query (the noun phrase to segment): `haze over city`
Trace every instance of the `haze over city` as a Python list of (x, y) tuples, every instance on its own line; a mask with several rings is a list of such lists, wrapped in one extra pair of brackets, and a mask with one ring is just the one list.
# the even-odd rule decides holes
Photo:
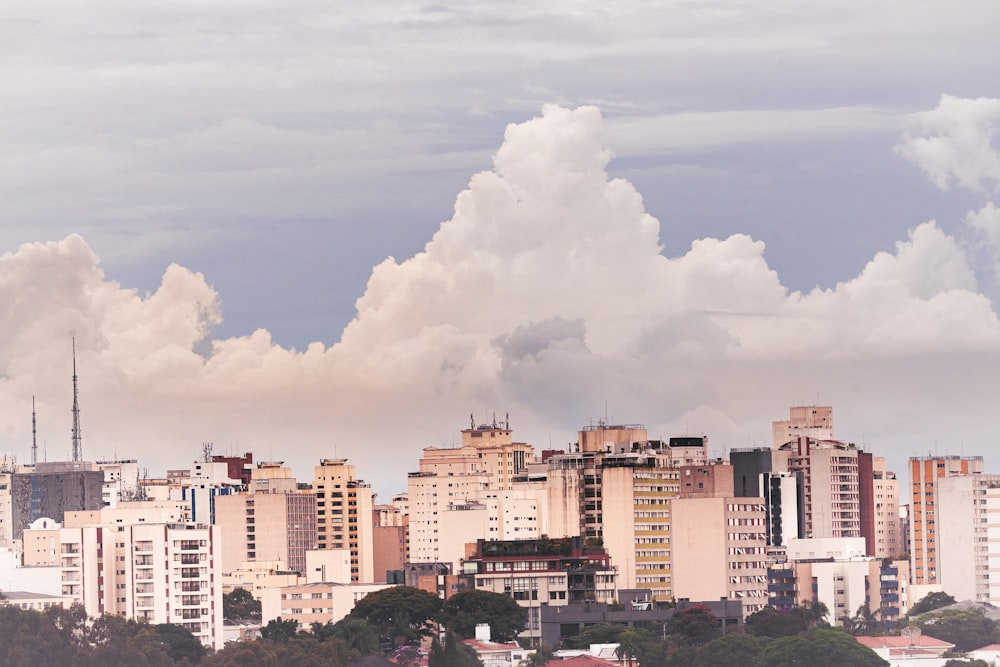
[(510, 420), (515, 437), (541, 449), (566, 447), (582, 424), (601, 419), (645, 423), (651, 436), (708, 435), (712, 451), (770, 443), (770, 424), (794, 404), (835, 405), (837, 437), (889, 457), (891, 469), (926, 452), (980, 454), (995, 469), (994, 385), (1000, 369), (998, 155), (993, 138), (1000, 119), (993, 4), (826, 3), (755, 8), (737, 3), (549, 7), (469, 5), (460, 10), (409, 2), (331, 10), (300, 3), (208, 4), (153, 9), (122, 3), (57, 10), (22, 2), (4, 10), (0, 194), (0, 451), (28, 460), (35, 398), (39, 441), (49, 461), (70, 458), (71, 336), (76, 338), (85, 458), (137, 457), (154, 475), (198, 458), (206, 440), (225, 452), (285, 460), (304, 478), (320, 457), (347, 457), (382, 496), (402, 489), (424, 446), (451, 444), (470, 421)]

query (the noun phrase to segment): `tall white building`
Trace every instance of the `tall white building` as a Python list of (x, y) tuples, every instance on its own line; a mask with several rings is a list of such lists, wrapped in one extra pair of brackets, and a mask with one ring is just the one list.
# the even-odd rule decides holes
[[(222, 573), (219, 555), (221, 544), (220, 529), (211, 525), (144, 522), (127, 522), (114, 510), (106, 510), (95, 523), (87, 512), (79, 518), (68, 512), (66, 524), (55, 530), (25, 530), (25, 554), (51, 555), (57, 557), (63, 594), (82, 604), (89, 615), (118, 614), (155, 624), (172, 623), (186, 628), (205, 645), (217, 650), (223, 647)], [(76, 524), (81, 519), (88, 522)]]
[(936, 515), (938, 579), (942, 589), (959, 600), (971, 600), (1000, 604), (1000, 475), (986, 474), (967, 474), (937, 479), (937, 511)]

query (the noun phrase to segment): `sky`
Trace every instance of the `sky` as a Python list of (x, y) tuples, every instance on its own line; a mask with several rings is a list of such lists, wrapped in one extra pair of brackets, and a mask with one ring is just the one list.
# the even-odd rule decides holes
[(795, 404), (834, 405), (834, 435), (885, 456), (901, 475), (911, 454), (980, 454), (1000, 472), (994, 390), (1000, 367), (1000, 213), (994, 204), (1000, 184), (998, 6), (990, 2), (770, 2), (464, 3), (374, 2), (350, 8), (287, 0), (173, 2), (36, 3), (14, 0), (0, 15), (0, 454), (29, 461), (33, 396), (41, 457), (67, 459), (71, 448), (71, 339), (76, 336), (84, 458), (138, 458), (153, 477), (191, 464), (209, 441), (217, 452), (286, 461), (306, 481), (320, 458), (348, 458), (382, 497), (403, 490), (423, 447), (454, 445), (469, 423), (509, 419), (516, 439), (559, 450), (596, 420), (646, 424), (652, 437), (706, 434), (716, 457), (734, 447), (769, 446), (771, 424)]

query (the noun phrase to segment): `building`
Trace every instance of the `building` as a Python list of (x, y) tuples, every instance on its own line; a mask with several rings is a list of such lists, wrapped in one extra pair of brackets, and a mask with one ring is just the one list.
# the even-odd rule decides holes
[(314, 582), (261, 590), (262, 626), (278, 618), (297, 622), (300, 629), (308, 629), (314, 623), (324, 624), (337, 622), (349, 614), (357, 602), (370, 593), (392, 587), (386, 584), (356, 583)]
[(805, 537), (804, 508), (804, 498), (801, 473), (777, 472), (761, 473), (758, 485), (762, 492), (766, 515), (766, 525), (767, 547), (784, 547), (788, 539)]
[(357, 478), (354, 466), (347, 463), (347, 459), (322, 459), (314, 471), (313, 491), (316, 498), (317, 548), (322, 549), (350, 549), (352, 582), (371, 582), (375, 581), (373, 546), (373, 495), (370, 485)]
[(618, 607), (605, 604), (579, 603), (562, 606), (546, 606), (541, 609), (542, 642), (551, 647), (560, 647), (564, 639), (578, 636), (586, 627), (599, 624), (618, 624), (633, 627), (662, 628), (676, 613), (697, 607), (707, 608), (718, 621), (724, 632), (736, 631), (742, 632), (744, 625), (744, 614), (739, 600), (720, 600), (698, 601), (678, 599), (675, 605), (659, 605), (648, 602), (639, 602)]
[(986, 474), (944, 476), (937, 480), (935, 509), (937, 540), (938, 581), (943, 589), (958, 600), (968, 600), (1000, 604), (1000, 475)]
[(913, 457), (909, 458), (911, 486), (909, 518), (910, 522), (910, 550), (912, 583), (919, 585), (938, 584), (938, 553), (937, 492), (939, 479), (953, 476), (982, 473), (984, 468), (983, 457), (937, 456)]
[(80, 510), (98, 510), (104, 507), (104, 487), (105, 473), (89, 462), (71, 461), (67, 462), (38, 462), (32, 471), (22, 472), (0, 472), (0, 546), (11, 546), (11, 540), (20, 539), (25, 528), (34, 521), (44, 517), (62, 523), (66, 512)]
[(670, 500), (673, 590), (675, 597), (702, 600), (727, 598), (741, 600), (744, 615), (752, 614), (767, 605), (768, 593), (766, 514), (764, 501), (760, 498), (736, 498), (730, 495), (686, 497), (682, 496)]
[(530, 539), (546, 533), (545, 517), (547, 491), (543, 485), (515, 485), (515, 481), (534, 461), (534, 448), (525, 443), (514, 442), (509, 424), (494, 424), (481, 424), (462, 431), (462, 445), (450, 448), (432, 447), (424, 448), (418, 471), (409, 474), (407, 496), (409, 507), (409, 561), (414, 562), (445, 562), (457, 564), (465, 553), (465, 545), (481, 538), (498, 540), (516, 538)]
[(544, 606), (558, 606), (578, 602), (611, 603), (616, 597), (616, 574), (607, 551), (599, 546), (587, 545), (581, 537), (574, 538), (502, 541), (479, 540), (474, 555), (462, 563), (462, 574), (473, 576), (476, 589), (505, 594), (514, 598), (528, 613), (526, 629), (520, 636), (536, 644), (541, 637), (540, 620), (540, 608)]
[(892, 561), (867, 556), (863, 537), (789, 540), (787, 550), (788, 562), (772, 565), (769, 572), (769, 590), (770, 604), (779, 609), (820, 601), (829, 609), (828, 621), (832, 624), (841, 624), (845, 616), (854, 616), (864, 604), (884, 623), (892, 629), (906, 613), (909, 607), (908, 582), (908, 563), (902, 560)]
[[(171, 498), (189, 503), (191, 510), (191, 521), (215, 524), (215, 506), (216, 498), (244, 492), (247, 486), (242, 478), (242, 467), (239, 471), (241, 476), (231, 477), (234, 466), (231, 461), (222, 460), (207, 462), (195, 462), (189, 471), (168, 471), (171, 489)], [(175, 475), (171, 479), (171, 472)]]
[(777, 448), (786, 443), (804, 437), (820, 440), (830, 440), (834, 439), (832, 410), (831, 406), (814, 406), (805, 406), (791, 407), (789, 419), (772, 422), (773, 447)]
[(904, 547), (899, 522), (899, 487), (895, 472), (887, 471), (885, 457), (875, 457), (873, 461), (874, 527), (873, 535), (874, 543), (869, 553), (878, 558), (889, 558), (894, 559), (907, 552)]
[[(192, 524), (142, 523), (119, 523), (117, 510), (105, 510), (99, 513), (98, 522), (90, 523), (90, 513), (68, 514), (66, 523), (53, 534), (52, 527), (46, 527), (38, 538), (50, 544), (58, 556), (62, 587), (61, 594), (81, 603), (91, 617), (107, 614), (118, 614), (153, 624), (172, 623), (186, 628), (205, 645), (218, 650), (223, 646), (223, 625), (221, 564), (217, 556), (221, 541), (220, 531), (215, 526)], [(29, 528), (25, 533), (26, 544), (35, 541)]]
[(221, 556), (222, 570), (226, 573), (236, 570), (243, 562), (264, 561), (282, 561), (292, 570), (304, 572), (306, 565), (306, 552), (317, 547), (317, 518), (316, 495), (312, 493), (279, 493), (257, 492), (220, 496), (215, 499), (215, 525), (222, 528), (227, 537)]
[(777, 459), (775, 469), (802, 473), (804, 501), (804, 526), (807, 537), (862, 537), (862, 501), (860, 467), (865, 457), (853, 444), (846, 444), (838, 441), (822, 440), (802, 436), (780, 446), (776, 451)]

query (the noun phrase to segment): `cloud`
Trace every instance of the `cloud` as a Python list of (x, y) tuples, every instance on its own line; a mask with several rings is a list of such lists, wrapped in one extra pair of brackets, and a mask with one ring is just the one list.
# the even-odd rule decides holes
[(1000, 100), (991, 98), (965, 99), (943, 94), (936, 109), (913, 115), (911, 132), (897, 148), (898, 152), (917, 165), (936, 186), (947, 191), (953, 184), (978, 192), (994, 192), (1000, 182), (1000, 156), (993, 144), (993, 138), (1000, 124)]
[[(682, 254), (667, 256), (660, 242), (660, 227), (630, 182), (609, 177), (603, 118), (596, 108), (546, 106), (539, 117), (508, 127), (491, 169), (474, 175), (455, 201), (454, 213), (415, 256), (400, 261), (390, 257), (373, 268), (355, 317), (329, 348), (318, 342), (301, 351), (277, 346), (265, 329), (243, 337), (213, 339), (224, 301), (202, 275), (180, 266), (168, 267), (156, 292), (141, 294), (105, 278), (98, 258), (81, 237), (25, 246), (0, 258), (0, 305), (8, 315), (0, 332), (0, 445), (24, 459), (30, 443), (30, 397), (37, 394), (51, 459), (69, 446), (69, 331), (77, 335), (87, 455), (138, 457), (155, 474), (195, 459), (202, 441), (215, 441), (217, 451), (254, 451), (259, 458), (285, 459), (306, 480), (319, 457), (346, 456), (384, 493), (402, 489), (424, 446), (453, 442), (468, 413), (509, 412), (517, 435), (540, 447), (567, 442), (586, 418), (604, 415), (647, 423), (657, 436), (703, 431), (721, 445), (767, 444), (769, 426), (792, 402), (832, 402), (845, 439), (876, 436), (875, 451), (903, 457), (932, 438), (992, 433), (987, 399), (1000, 363), (1000, 323), (988, 299), (980, 294), (962, 246), (933, 222), (918, 223), (892, 252), (877, 253), (856, 277), (825, 290), (789, 291), (765, 259), (765, 244), (746, 235), (700, 239)], [(819, 262), (828, 260), (821, 248), (802, 248)]]

